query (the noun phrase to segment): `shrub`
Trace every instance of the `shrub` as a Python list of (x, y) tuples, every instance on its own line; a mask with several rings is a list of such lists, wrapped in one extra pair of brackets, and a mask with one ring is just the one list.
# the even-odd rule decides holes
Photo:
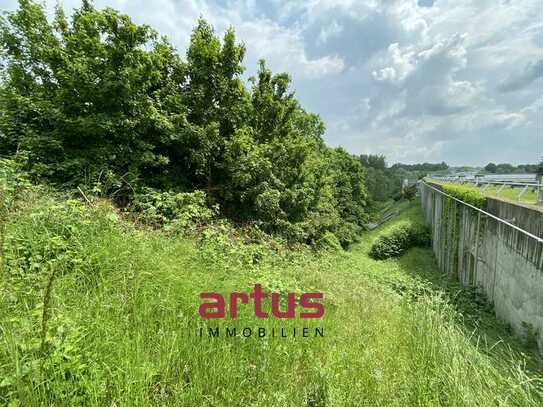
[(412, 185), (406, 188), (405, 189), (403, 194), (405, 199), (406, 199), (410, 200), (415, 198), (417, 191), (417, 185), (415, 184), (416, 185)]
[(342, 248), (342, 246), (339, 240), (336, 236), (336, 235), (330, 232), (325, 232), (323, 236), (316, 242), (316, 247), (323, 250), (335, 251), (343, 249)]
[(477, 187), (464, 185), (452, 184), (443, 184), (442, 188), (444, 192), (462, 201), (482, 209), (486, 209), (486, 198), (484, 195)]
[(135, 194), (133, 204), (133, 209), (139, 220), (146, 224), (151, 225), (156, 227), (163, 226), (167, 229), (178, 229), (193, 228), (199, 225), (208, 223), (218, 214), (218, 206), (208, 207), (207, 200), (206, 194), (202, 191), (186, 192), (171, 192), (173, 191), (160, 192), (150, 188), (145, 188), (139, 193)]
[(26, 164), (26, 157), (22, 156), (23, 157), (15, 157), (15, 159), (0, 159), (0, 217), (5, 218), (15, 202), (17, 198), (21, 197), (20, 195), (29, 190), (32, 186), (27, 176), (21, 169)]
[(378, 237), (373, 243), (369, 253), (372, 258), (379, 260), (400, 256), (412, 247), (426, 247), (430, 245), (431, 239), (430, 231), (427, 226), (420, 224), (414, 224), (410, 222), (403, 222)]
[[(188, 43), (186, 59), (176, 53), (175, 48), (150, 27), (133, 23), (129, 17), (109, 8), (100, 11), (87, 0), (68, 18), (59, 6), (50, 20), (45, 6), (36, 1), (20, 1), (18, 10), (9, 12), (0, 21), (0, 50), (4, 75), (0, 83), (0, 155), (13, 156), (25, 151), (30, 159), (25, 168), (34, 179), (44, 179), (56, 185), (91, 189), (91, 193), (112, 198), (122, 207), (133, 200), (134, 191), (142, 187), (156, 188), (162, 193), (146, 192), (135, 201), (149, 223), (181, 227), (206, 222), (216, 212), (204, 204), (206, 200), (220, 204), (222, 215), (236, 222), (261, 222), (262, 230), (271, 234), (282, 234), (294, 243), (313, 243), (327, 232), (333, 232), (344, 246), (353, 241), (351, 224), (361, 226), (366, 216), (365, 171), (358, 158), (340, 148), (328, 148), (323, 141), (325, 126), (319, 116), (304, 110), (291, 90), (291, 79), (287, 73), (273, 74), (262, 59), (250, 87), (245, 86), (243, 59), (246, 47), (237, 41), (233, 29), (226, 30), (222, 40), (204, 19), (199, 19)], [(171, 190), (191, 191), (195, 194), (180, 194)], [(198, 190), (206, 189), (207, 198)], [(318, 218), (327, 218), (325, 226)]]

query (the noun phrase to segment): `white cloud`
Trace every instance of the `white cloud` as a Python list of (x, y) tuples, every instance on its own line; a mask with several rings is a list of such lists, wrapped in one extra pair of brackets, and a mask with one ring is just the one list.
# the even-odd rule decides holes
[(253, 61), (262, 58), (266, 59), (273, 71), (284, 71), (288, 72), (298, 79), (316, 79), (324, 76), (341, 72), (344, 68), (344, 61), (336, 55), (329, 55), (319, 58), (311, 59), (307, 56), (301, 34), (293, 29), (286, 29), (273, 22), (260, 20), (253, 22), (243, 22), (237, 26), (237, 33), (244, 41), (248, 49), (248, 59)]
[(374, 78), (379, 81), (400, 82), (404, 80), (410, 73), (414, 71), (416, 63), (415, 56), (415, 52), (412, 50), (401, 50), (398, 43), (394, 43), (389, 46), (388, 51), (390, 58), (390, 65), (372, 72)]
[[(543, 0), (312, 0), (301, 2), (282, 0), (174, 0), (95, 0), (97, 7), (109, 5), (131, 15), (136, 22), (149, 24), (168, 36), (181, 52), (186, 48), (191, 30), (199, 16), (203, 15), (221, 32), (232, 24), (247, 47), (246, 65), (253, 74), (257, 58), (266, 58), (273, 71), (287, 71), (292, 74), (295, 87), (303, 106), (322, 115), (327, 123), (327, 141), (334, 145), (343, 145), (354, 153), (368, 152), (385, 153), (390, 161), (445, 161), (455, 164), (483, 164), (487, 161), (537, 161), (541, 154), (541, 133), (543, 126)], [(63, 0), (67, 9), (78, 6), (80, 0)], [(15, 7), (15, 0), (7, 0), (6, 9)]]
[(332, 23), (327, 26), (321, 28), (321, 30), (318, 37), (318, 43), (322, 44), (327, 42), (329, 38), (336, 37), (341, 33), (343, 28), (342, 27), (337, 21), (333, 21)]

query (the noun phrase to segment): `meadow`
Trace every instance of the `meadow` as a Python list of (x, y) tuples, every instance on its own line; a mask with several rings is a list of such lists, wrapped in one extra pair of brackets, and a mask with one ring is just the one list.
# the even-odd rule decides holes
[(529, 188), (522, 196), (519, 201), (518, 197), (523, 188), (516, 188), (506, 187), (499, 191), (500, 187), (498, 186), (491, 186), (484, 190), (485, 195), (493, 197), (498, 197), (501, 199), (517, 202), (525, 203), (534, 205), (537, 204), (538, 198), (538, 191), (533, 188)]
[[(543, 377), (535, 356), (510, 335), (508, 328), (494, 319), (492, 311), (476, 293), (459, 289), (452, 279), (438, 274), (431, 249), (413, 248), (401, 257), (382, 261), (372, 260), (368, 255), (372, 240), (404, 220), (423, 221), (417, 200), (398, 204), (400, 215), (374, 231), (365, 233), (350, 250), (317, 251), (301, 247), (288, 248), (269, 241), (250, 242), (220, 223), (189, 237), (138, 226), (106, 201), (97, 199), (90, 204), (48, 191), (36, 190), (20, 193), (2, 217), (2, 265), (0, 283), (0, 402), (12, 406), (51, 405), (190, 405), (325, 406), (398, 405), (539, 406), (543, 401)], [(251, 308), (241, 308), (238, 320), (203, 320), (198, 316), (199, 292), (251, 291), (257, 282), (268, 292), (324, 292), (325, 314), (321, 320), (299, 320), (256, 319)], [(297, 329), (303, 327), (324, 329), (324, 337), (213, 337), (197, 335), (199, 328), (255, 327)]]

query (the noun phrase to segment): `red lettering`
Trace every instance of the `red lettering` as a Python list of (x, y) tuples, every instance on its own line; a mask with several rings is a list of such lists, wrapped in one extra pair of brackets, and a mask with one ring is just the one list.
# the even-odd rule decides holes
[(290, 319), (295, 317), (296, 298), (294, 293), (288, 293), (287, 298), (287, 311), (280, 311), (280, 294), (276, 293), (272, 293), (272, 313), (275, 317), (280, 318), (285, 318)]
[(235, 292), (230, 294), (230, 315), (231, 319), (236, 319), (237, 317), (237, 300), (240, 299), (242, 303), (243, 304), (247, 304), (249, 300), (249, 296), (245, 293), (239, 293)]
[(262, 300), (267, 298), (267, 294), (263, 293), (262, 289), (260, 284), (255, 284), (254, 292), (249, 296), (253, 299), (254, 299), (254, 304), (255, 316), (261, 319), (264, 319), (268, 317), (268, 314), (262, 310)]
[[(229, 314), (231, 319), (236, 319), (238, 316), (238, 305), (239, 301), (244, 305), (249, 303), (251, 298), (254, 302), (254, 312), (256, 317), (260, 319), (264, 319), (268, 318), (268, 313), (263, 310), (263, 301), (268, 298), (268, 294), (263, 292), (261, 284), (255, 284), (254, 291), (248, 294), (246, 293), (234, 292), (229, 295)], [(201, 304), (198, 311), (201, 317), (206, 319), (213, 318), (224, 318), (226, 313), (226, 307), (224, 298), (221, 294), (215, 293), (201, 293), (199, 298), (213, 300)], [(323, 299), (323, 293), (301, 293), (299, 305), (304, 309), (300, 314), (300, 318), (304, 319), (311, 318), (321, 318), (324, 314), (324, 304), (318, 301)], [(286, 310), (281, 310), (281, 294), (277, 293), (271, 293), (271, 313), (274, 317), (284, 319), (290, 319), (295, 318), (296, 314), (295, 312), (297, 304), (296, 293), (287, 293), (287, 301)]]
[[(211, 318), (225, 318), (225, 304), (223, 296), (221, 294), (213, 293), (201, 293), (199, 298), (206, 299), (214, 299), (216, 302), (209, 302), (201, 304), (199, 308), (199, 313), (201, 317), (206, 319)], [(215, 312), (210, 312), (207, 310), (213, 310), (214, 308)]]
[(320, 303), (316, 303), (309, 301), (312, 299), (323, 299), (323, 293), (303, 293), (300, 298), (300, 305), (306, 309), (313, 309), (317, 312), (310, 312), (312, 313), (304, 312), (300, 313), (300, 317), (305, 319), (308, 318), (321, 318), (324, 314), (324, 305)]

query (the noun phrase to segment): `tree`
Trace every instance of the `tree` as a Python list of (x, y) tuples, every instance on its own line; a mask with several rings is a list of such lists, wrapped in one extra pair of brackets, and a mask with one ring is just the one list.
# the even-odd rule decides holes
[(501, 163), (496, 166), (496, 173), (501, 174), (509, 174), (513, 173), (518, 172), (515, 166), (512, 165), (508, 163)]
[[(0, 153), (8, 155), (24, 152), (29, 155), (28, 169), (34, 176), (65, 186), (100, 183), (103, 193), (128, 201), (136, 191), (152, 188), (168, 192), (206, 190), (209, 204), (219, 203), (222, 214), (238, 221), (259, 223), (265, 231), (282, 234), (290, 241), (317, 243), (330, 234), (345, 246), (352, 242), (365, 217), (366, 193), (364, 182), (365, 173), (359, 159), (340, 149), (330, 149), (322, 142), (325, 126), (319, 116), (305, 111), (290, 88), (291, 80), (287, 73), (273, 74), (262, 60), (248, 90), (241, 79), (245, 47), (237, 42), (233, 29), (228, 29), (221, 40), (205, 19), (199, 19), (192, 33), (185, 63), (169, 43), (148, 26), (134, 24), (129, 17), (111, 9), (97, 10), (87, 0), (68, 20), (59, 6), (51, 23), (47, 19), (43, 6), (30, 0), (21, 0), (18, 11), (8, 13), (0, 31), (0, 47), (6, 64), (4, 81), (0, 85)], [(384, 167), (384, 156), (375, 161)]]
[(365, 167), (369, 167), (377, 169), (383, 170), (387, 167), (386, 166), (385, 156), (383, 155), (362, 154), (359, 158), (361, 163)]
[(542, 175), (543, 177), (543, 157), (540, 162), (537, 166), (536, 170), (536, 174), (541, 177)]
[(96, 10), (87, 1), (74, 14), (69, 23), (62, 10), (57, 7), (53, 23), (49, 25), (42, 5), (28, 0), (21, 0), (18, 10), (9, 14), (1, 29), (0, 42), (7, 64), (5, 80), (1, 90), (0, 105), (4, 113), (0, 118), (0, 129), (5, 136), (0, 147), (1, 153), (12, 153), (17, 150), (29, 151), (30, 172), (38, 177), (45, 177), (59, 183), (78, 183), (85, 179), (108, 179), (118, 188), (126, 180), (151, 179), (166, 172), (171, 163), (169, 153), (172, 141), (179, 138), (178, 125), (184, 123), (186, 111), (181, 104), (181, 95), (176, 84), (183, 75), (186, 68), (171, 46), (149, 27), (135, 25), (130, 18), (111, 9)]
[(484, 168), (487, 172), (492, 173), (496, 173), (497, 169), (497, 168), (496, 164), (492, 163), (488, 163)]

